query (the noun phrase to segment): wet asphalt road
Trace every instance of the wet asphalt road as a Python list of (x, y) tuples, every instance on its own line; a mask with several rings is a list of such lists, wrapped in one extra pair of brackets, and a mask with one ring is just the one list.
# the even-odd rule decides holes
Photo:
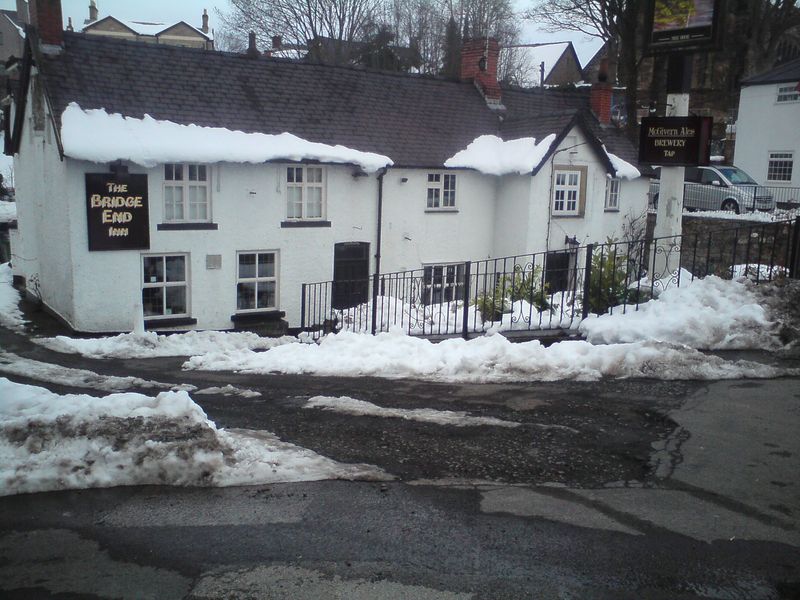
[[(95, 361), (52, 353), (2, 329), (0, 347), (21, 356), (104, 373), (205, 387), (229, 384), (262, 392), (257, 398), (193, 395), (218, 426), (270, 430), (281, 438), (343, 462), (367, 462), (397, 477), (395, 482), (324, 482), (221, 489), (137, 487), (0, 497), (0, 598), (800, 598), (800, 441), (800, 381), (793, 379), (707, 383), (637, 380), (584, 383), (461, 385), (371, 378), (247, 377), (222, 373), (180, 372), (181, 360)], [(301, 408), (305, 400), (316, 395), (349, 396), (386, 407), (450, 409), (522, 423), (519, 427), (456, 427), (385, 418), (357, 417)], [(46, 387), (61, 392), (85, 390), (46, 383)], [(12, 380), (44, 385), (16, 375)]]

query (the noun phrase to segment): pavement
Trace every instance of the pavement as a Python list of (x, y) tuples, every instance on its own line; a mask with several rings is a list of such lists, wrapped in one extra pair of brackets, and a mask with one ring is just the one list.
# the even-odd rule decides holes
[[(800, 435), (800, 380), (794, 378), (708, 382), (643, 380), (466, 385), (372, 378), (325, 378), (180, 371), (182, 359), (94, 360), (54, 353), (32, 343), (28, 336), (0, 329), (0, 348), (16, 356), (109, 375), (209, 387), (229, 384), (262, 392), (260, 397), (193, 396), (219, 427), (269, 430), (282, 439), (340, 461), (375, 464), (396, 478), (392, 482), (329, 481), (232, 488), (125, 487), (0, 497), (0, 598), (394, 598), (433, 599), (465, 598), (668, 599), (699, 598), (800, 599)], [(521, 423), (519, 427), (458, 427), (387, 418), (363, 417), (301, 408), (308, 397), (346, 395), (386, 407), (454, 410)], [(47, 387), (57, 392), (107, 393), (15, 373), (9, 379)], [(53, 335), (59, 327), (42, 317), (36, 320), (37, 333)], [(748, 358), (773, 362), (795, 359), (749, 353)]]

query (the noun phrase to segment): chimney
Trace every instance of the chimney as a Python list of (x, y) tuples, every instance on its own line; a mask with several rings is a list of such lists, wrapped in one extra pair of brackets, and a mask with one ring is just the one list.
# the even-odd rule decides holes
[(249, 34), (248, 47), (246, 53), (249, 57), (255, 58), (259, 56), (259, 52), (256, 45), (256, 35), (254, 31), (251, 31)]
[(497, 78), (497, 71), (500, 48), (496, 38), (481, 38), (479, 39), (466, 39), (462, 43), (460, 77), (460, 81), (472, 81), (484, 97), (490, 108), (502, 108), (500, 87)]
[(29, 7), (30, 24), (38, 30), (39, 36), (42, 44), (54, 46), (63, 46), (63, 26), (60, 0), (31, 0)]
[(202, 19), (202, 25), (201, 30), (204, 34), (208, 34), (209, 32), (209, 17), (206, 9), (203, 10)]
[(98, 11), (95, 0), (90, 0), (89, 9), (89, 17), (88, 22), (93, 22), (97, 21), (98, 17)]
[(592, 84), (590, 95), (590, 108), (597, 117), (601, 124), (611, 124), (612, 87), (608, 80), (608, 58), (602, 58), (598, 70), (598, 81)]
[(275, 50), (280, 49), (282, 46), (282, 37), (279, 35), (276, 35), (272, 36), (272, 49)]
[(29, 18), (28, 3), (24, 0), (16, 0), (16, 7), (17, 19), (22, 23), (30, 23)]

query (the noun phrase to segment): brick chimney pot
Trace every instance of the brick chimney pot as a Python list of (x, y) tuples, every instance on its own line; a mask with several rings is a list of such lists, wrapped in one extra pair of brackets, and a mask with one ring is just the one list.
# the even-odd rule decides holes
[(38, 30), (40, 39), (43, 44), (63, 46), (63, 26), (61, 6), (60, 0), (31, 0), (29, 7), (31, 25)]

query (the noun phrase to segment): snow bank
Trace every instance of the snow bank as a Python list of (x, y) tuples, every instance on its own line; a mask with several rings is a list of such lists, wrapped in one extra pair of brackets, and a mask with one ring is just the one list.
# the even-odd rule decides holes
[(122, 159), (147, 167), (173, 162), (213, 163), (220, 162), (247, 163), (261, 163), (271, 160), (317, 160), (324, 163), (343, 163), (359, 165), (364, 171), (371, 173), (394, 163), (388, 157), (372, 153), (362, 152), (338, 145), (334, 146), (308, 141), (288, 133), (276, 135), (235, 131), (222, 128), (204, 127), (157, 120), (147, 115), (140, 119), (115, 113), (109, 114), (103, 109), (84, 110), (74, 102), (68, 105), (61, 117), (61, 134), (65, 154), (73, 158), (101, 163)]
[(616, 173), (616, 177), (629, 180), (639, 178), (641, 175), (640, 171), (634, 166), (612, 153), (607, 151), (604, 146), (603, 148), (607, 155)]
[(250, 332), (192, 331), (186, 333), (165, 335), (159, 335), (154, 332), (134, 333), (126, 333), (115, 336), (89, 339), (78, 339), (65, 336), (58, 336), (54, 338), (35, 338), (33, 341), (52, 350), (65, 353), (74, 353), (93, 358), (145, 358), (175, 356), (189, 356), (214, 351), (229, 351), (241, 349), (264, 350), (283, 344), (297, 342), (296, 338), (285, 336), (278, 338), (266, 338)]
[(4, 263), (0, 265), (0, 325), (15, 330), (21, 330), (26, 322), (19, 308), (20, 294), (12, 285), (13, 279), (12, 270), (8, 263)]
[(329, 411), (360, 416), (367, 416), (387, 418), (393, 418), (460, 427), (490, 425), (510, 428), (518, 427), (521, 423), (489, 417), (480, 417), (472, 416), (463, 411), (444, 411), (432, 409), (410, 409), (386, 408), (364, 401), (354, 399), (350, 397), (333, 397), (317, 396), (308, 400), (302, 407), (306, 409), (316, 408)]
[(0, 223), (9, 223), (17, 219), (17, 206), (16, 202), (4, 201), (0, 200)]
[(581, 323), (579, 329), (591, 344), (613, 344), (648, 341), (654, 341), (685, 345), (696, 349), (743, 349), (748, 348), (771, 349), (780, 347), (773, 324), (767, 319), (765, 310), (759, 304), (747, 281), (727, 281), (715, 276), (692, 280), (682, 275), (680, 287), (673, 286), (660, 293), (657, 299), (639, 305), (638, 310), (629, 307), (625, 314), (618, 312), (597, 317), (592, 315)]
[(218, 430), (186, 392), (163, 392), (155, 398), (133, 393), (114, 394), (101, 398), (79, 395), (57, 395), (43, 388), (17, 384), (0, 377), (0, 495), (68, 489), (152, 484), (221, 486), (315, 480), (331, 478), (359, 478), (385, 479), (386, 475), (376, 468), (363, 465), (344, 465), (279, 440), (271, 433), (236, 430)]
[(485, 174), (492, 175), (524, 174), (529, 173), (543, 160), (555, 138), (555, 134), (550, 134), (544, 138), (537, 144), (536, 139), (531, 137), (505, 141), (495, 135), (484, 135), (477, 138), (465, 148), (444, 162), (444, 166), (448, 168), (471, 168)]
[(772, 377), (786, 374), (785, 370), (747, 362), (729, 362), (688, 348), (653, 342), (644, 342), (599, 346), (583, 341), (565, 341), (545, 347), (539, 342), (512, 343), (501, 335), (491, 335), (471, 340), (451, 339), (435, 344), (427, 340), (404, 335), (400, 330), (373, 336), (342, 332), (324, 337), (319, 344), (300, 344), (284, 345), (262, 353), (247, 351), (208, 354), (189, 359), (184, 365), (185, 369), (224, 370), (253, 374), (279, 373), (330, 376), (378, 376), (392, 378), (412, 378), (458, 382), (548, 381), (565, 379), (591, 381), (607, 377), (614, 378), (647, 377), (668, 380), (697, 379), (701, 380), (749, 377)]

